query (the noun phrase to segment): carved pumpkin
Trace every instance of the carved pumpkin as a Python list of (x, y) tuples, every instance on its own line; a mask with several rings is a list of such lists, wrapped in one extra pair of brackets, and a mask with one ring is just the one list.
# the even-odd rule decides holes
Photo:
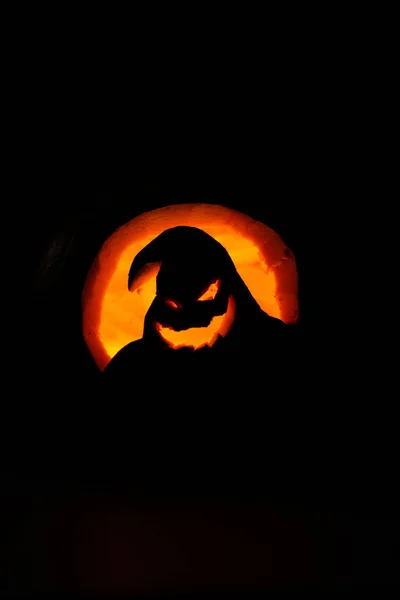
[[(127, 277), (133, 258), (163, 231), (181, 225), (200, 228), (221, 243), (229, 253), (239, 274), (262, 309), (271, 316), (276, 317), (287, 323), (295, 323), (298, 317), (298, 282), (296, 266), (293, 255), (276, 232), (262, 223), (234, 210), (222, 206), (203, 204), (184, 204), (170, 206), (145, 213), (134, 219), (119, 229), (106, 240), (88, 274), (83, 291), (83, 334), (89, 349), (98, 367), (103, 370), (114, 355), (130, 342), (140, 339), (143, 333), (144, 318), (155, 296), (157, 274), (160, 264), (151, 265), (140, 275), (132, 294), (127, 285)], [(225, 314), (215, 317), (207, 327), (198, 327), (182, 331), (175, 331), (157, 324), (158, 332), (170, 347), (192, 346), (198, 348), (206, 344), (212, 345), (217, 335), (225, 335), (234, 320), (235, 306), (231, 298)], [(218, 281), (214, 281), (198, 298), (199, 303), (211, 298), (218, 291)], [(174, 298), (170, 298), (170, 309), (179, 308)]]
[[(189, 329), (175, 330), (171, 325), (165, 325), (159, 322), (155, 321), (153, 325), (158, 334), (166, 343), (171, 348), (178, 349), (185, 346), (190, 347), (196, 350), (206, 346), (212, 347), (220, 334), (223, 338), (228, 333), (232, 325), (235, 315), (235, 301), (230, 295), (226, 311), (222, 314), (214, 316), (211, 321), (207, 326), (192, 327)], [(140, 276), (136, 278), (135, 285), (130, 287), (131, 293), (138, 293), (146, 281), (153, 280), (157, 277), (161, 264), (159, 263), (151, 263), (145, 267)], [(206, 289), (196, 298), (196, 302), (203, 302), (214, 300), (220, 288), (220, 279), (210, 283)], [(171, 293), (175, 300), (166, 296), (164, 300), (165, 305), (172, 311), (176, 312), (184, 310), (182, 303), (177, 300), (175, 294)], [(180, 288), (181, 282), (178, 282)]]

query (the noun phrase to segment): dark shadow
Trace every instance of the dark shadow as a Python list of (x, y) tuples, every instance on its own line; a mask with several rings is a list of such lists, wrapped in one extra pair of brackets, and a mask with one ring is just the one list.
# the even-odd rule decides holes
[[(190, 356), (194, 359), (209, 358), (233, 353), (248, 356), (260, 353), (266, 364), (274, 358), (282, 359), (283, 352), (286, 358), (292, 353), (293, 339), (289, 332), (293, 328), (266, 314), (260, 307), (239, 275), (229, 254), (223, 246), (208, 234), (198, 228), (181, 226), (166, 230), (145, 247), (133, 260), (127, 279), (127, 286), (133, 294), (141, 284), (141, 276), (154, 265), (158, 267), (156, 295), (146, 315), (142, 339), (129, 344), (119, 351), (106, 368), (103, 375), (109, 378), (132, 377), (137, 367), (137, 361), (146, 354), (146, 362), (157, 370), (158, 361), (167, 355), (175, 359)], [(172, 347), (161, 332), (172, 331), (179, 332), (194, 328), (207, 328), (214, 318), (224, 316), (225, 329), (214, 338), (211, 345), (205, 344), (197, 348), (187, 345)]]
[[(126, 377), (117, 372), (109, 379), (100, 374), (83, 339), (81, 324), (81, 294), (88, 271), (105, 240), (119, 227), (142, 212), (181, 201), (210, 199), (210, 188), (195, 196), (192, 186), (150, 200), (130, 191), (122, 208), (111, 193), (100, 202), (95, 197), (86, 213), (57, 218), (33, 204), (32, 213), (24, 216), (29, 226), (14, 270), (20, 287), (8, 287), (6, 296), (13, 308), (3, 321), (24, 326), (21, 334), (13, 335), (15, 347), (3, 345), (16, 366), (4, 388), (1, 515), (2, 544), (0, 592), (87, 591), (91, 586), (102, 591), (135, 590), (135, 569), (157, 586), (167, 579), (174, 590), (183, 585), (209, 584), (213, 592), (225, 583), (245, 592), (258, 584), (268, 590), (276, 581), (280, 587), (296, 582), (336, 584), (397, 581), (399, 570), (399, 495), (395, 484), (398, 459), (398, 438), (389, 426), (398, 422), (386, 408), (382, 384), (374, 391), (370, 373), (356, 343), (356, 321), (364, 322), (347, 306), (349, 293), (346, 287), (337, 254), (342, 234), (339, 226), (328, 237), (327, 226), (339, 212), (334, 192), (328, 200), (330, 184), (315, 179), (316, 167), (312, 162), (305, 186), (284, 169), (275, 194), (268, 179), (264, 189), (233, 185), (227, 192), (215, 187), (213, 201), (218, 205), (235, 196), (232, 207), (270, 225), (294, 252), (299, 273), (300, 295), (300, 322), (293, 328), (271, 320), (257, 305), (223, 253), (201, 240), (202, 262), (192, 252), (189, 277), (174, 279), (165, 254), (146, 250), (143, 261), (159, 260), (164, 267), (159, 278), (161, 298), (183, 301), (179, 294), (192, 289), (192, 301), (215, 276), (221, 278), (221, 299), (201, 302), (201, 312), (169, 310), (157, 300), (146, 320), (143, 340), (123, 350)], [(157, 319), (178, 328), (205, 322), (225, 306), (226, 296), (233, 295), (238, 307), (231, 332), (207, 351), (141, 351), (156, 346), (146, 327)], [(184, 271), (186, 254), (178, 247), (179, 263)], [(349, 377), (358, 363), (364, 374)], [(372, 416), (366, 417), (366, 407), (372, 398)], [(298, 200), (302, 188), (311, 202)], [(297, 199), (288, 208), (285, 197)], [(356, 265), (351, 261), (351, 279)], [(385, 421), (379, 432), (379, 418)]]

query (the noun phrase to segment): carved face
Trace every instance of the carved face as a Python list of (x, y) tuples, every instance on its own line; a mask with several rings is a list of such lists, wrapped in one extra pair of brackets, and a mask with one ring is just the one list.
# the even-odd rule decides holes
[[(82, 323), (85, 342), (98, 368), (103, 371), (111, 359), (126, 345), (141, 338), (143, 334), (143, 323), (156, 294), (156, 277), (158, 270), (150, 268), (142, 276), (135, 277), (135, 293), (127, 286), (127, 276), (133, 258), (139, 256), (147, 246), (163, 232), (171, 228), (183, 225), (200, 228), (225, 247), (232, 259), (238, 272), (253, 296), (265, 312), (288, 323), (296, 323), (298, 316), (298, 278), (294, 256), (287, 254), (287, 248), (279, 235), (266, 225), (227, 207), (202, 203), (191, 203), (168, 206), (139, 215), (117, 230), (106, 240), (88, 273), (82, 293)], [(165, 253), (156, 253), (146, 259), (146, 263), (156, 263), (165, 257)], [(191, 335), (209, 335), (203, 328), (192, 328)], [(164, 332), (175, 343), (176, 336), (173, 329)], [(230, 301), (227, 305), (227, 316), (229, 315)], [(212, 282), (210, 280), (204, 283), (205, 288)], [(187, 272), (182, 277), (187, 278)]]
[(162, 265), (157, 277), (157, 290), (154, 305), (156, 318), (153, 324), (155, 329), (161, 338), (172, 348), (179, 348), (183, 346), (188, 346), (198, 349), (206, 345), (212, 346), (221, 334), (223, 338), (232, 326), (235, 314), (235, 303), (233, 297), (227, 294), (221, 280), (215, 276), (210, 278), (202, 270), (200, 264), (197, 270), (193, 264), (190, 269), (184, 272), (180, 269), (173, 266)]

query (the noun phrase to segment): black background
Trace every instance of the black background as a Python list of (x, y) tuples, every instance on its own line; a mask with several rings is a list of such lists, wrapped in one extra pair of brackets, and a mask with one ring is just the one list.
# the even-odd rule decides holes
[[(80, 591), (125, 592), (162, 588), (170, 573), (168, 589), (194, 590), (202, 583), (213, 592), (265, 590), (320, 583), (325, 589), (397, 582), (399, 573), (398, 450), (396, 322), (396, 265), (385, 273), (391, 254), (389, 227), (396, 219), (396, 197), (389, 181), (396, 140), (390, 106), (394, 74), (388, 18), (381, 24), (376, 11), (294, 11), (285, 7), (281, 17), (240, 13), (240, 22), (207, 10), (177, 18), (177, 36), (166, 19), (126, 19), (128, 32), (122, 32), (122, 21), (100, 23), (79, 13), (45, 16), (20, 11), (14, 22), (6, 22), (10, 38), (5, 53), (3, 132), (10, 128), (2, 159), (2, 353), (0, 555), (1, 592)], [(299, 270), (301, 347), (296, 378), (290, 377), (289, 400), (251, 373), (271, 412), (267, 420), (249, 419), (258, 433), (238, 427), (229, 437), (225, 428), (201, 445), (209, 466), (219, 444), (237, 468), (237, 457), (246, 445), (235, 491), (226, 477), (217, 490), (213, 477), (202, 477), (191, 490), (187, 469), (164, 469), (175, 436), (179, 458), (192, 456), (196, 430), (187, 426), (186, 446), (176, 428), (140, 448), (134, 442), (167, 416), (156, 411), (148, 422), (126, 419), (126, 405), (154, 405), (146, 387), (145, 400), (115, 395), (106, 410), (95, 382), (97, 373), (81, 337), (80, 296), (84, 278), (102, 243), (115, 228), (144, 210), (171, 203), (192, 201), (216, 202), (237, 208), (275, 228), (295, 254)], [(254, 452), (256, 438), (271, 440), (267, 458)], [(137, 463), (148, 465), (149, 477), (137, 477)], [(252, 394), (244, 393), (242, 407), (251, 405)], [(201, 425), (214, 422), (207, 409)], [(204, 14), (200, 37), (194, 28)], [(142, 572), (148, 584), (134, 585)]]
[[(224, 181), (207, 177), (168, 179), (147, 184), (133, 181), (125, 191), (76, 193), (48, 189), (26, 205), (16, 252), (18, 271), (11, 274), (18, 294), (8, 298), (19, 334), (10, 336), (11, 378), (3, 457), (2, 527), (6, 533), (4, 589), (15, 591), (45, 590), (135, 592), (135, 578), (127, 567), (122, 574), (88, 575), (76, 574), (79, 553), (84, 570), (111, 543), (122, 562), (132, 560), (118, 533), (109, 542), (104, 530), (119, 531), (114, 519), (122, 519), (122, 529), (140, 537), (142, 529), (129, 529), (139, 513), (152, 532), (139, 569), (149, 573), (150, 589), (163, 589), (163, 558), (158, 559), (160, 538), (156, 532), (168, 522), (179, 523), (167, 536), (167, 556), (179, 555), (178, 547), (196, 547), (195, 564), (209, 564), (198, 547), (208, 556), (215, 543), (221, 552), (211, 558), (214, 567), (170, 566), (169, 589), (197, 590), (202, 584), (211, 589), (267, 589), (316, 582), (330, 587), (340, 584), (393, 582), (397, 578), (399, 553), (399, 522), (394, 480), (397, 446), (385, 429), (388, 423), (378, 405), (379, 398), (363, 366), (368, 350), (364, 316), (368, 309), (354, 292), (358, 276), (353, 257), (360, 255), (349, 213), (357, 209), (353, 184), (339, 158), (307, 151), (300, 162), (278, 160), (269, 166), (269, 177), (259, 182), (247, 177)], [(274, 228), (295, 254), (300, 285), (300, 319), (297, 326), (305, 359), (299, 356), (298, 369), (303, 376), (291, 389), (290, 402), (275, 392), (267, 398), (279, 417), (279, 433), (286, 429), (285, 450), (274, 454), (274, 467), (248, 449), (254, 433), (235, 432), (228, 437), (217, 431), (215, 447), (246, 438), (245, 461), (254, 460), (255, 468), (242, 469), (235, 482), (202, 477), (194, 487), (179, 468), (169, 475), (155, 468), (154, 480), (129, 476), (129, 442), (135, 428), (119, 422), (121, 405), (114, 398), (111, 410), (105, 411), (97, 397), (97, 371), (81, 337), (80, 294), (89, 268), (105, 239), (120, 225), (144, 211), (171, 204), (203, 201), (233, 207)], [(209, 529), (207, 536), (182, 540), (183, 531), (195, 530), (200, 514)], [(155, 458), (165, 452), (161, 446), (141, 455), (142, 463), (153, 469)], [(234, 560), (227, 548), (243, 534), (247, 541), (237, 543)], [(268, 470), (267, 484), (257, 485), (261, 469)], [(271, 572), (266, 557), (271, 546), (275, 560)], [(184, 442), (179, 438), (178, 453), (187, 453)], [(376, 400), (371, 410), (365, 399), (370, 395)], [(81, 550), (88, 529), (91, 542)], [(105, 465), (119, 460), (124, 469)], [(263, 386), (263, 378), (257, 375), (256, 386)], [(232, 446), (231, 461), (237, 460), (236, 450)], [(143, 398), (153, 401), (146, 387)], [(114, 440), (125, 437), (121, 446)]]

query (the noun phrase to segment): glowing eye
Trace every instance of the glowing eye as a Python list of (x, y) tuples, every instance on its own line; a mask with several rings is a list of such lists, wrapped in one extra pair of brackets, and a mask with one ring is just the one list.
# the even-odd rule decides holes
[(210, 285), (206, 291), (198, 298), (198, 302), (199, 301), (213, 300), (218, 292), (219, 291), (220, 281), (218, 280)]
[(168, 299), (166, 300), (165, 301), (165, 305), (166, 303), (169, 307), (174, 309), (175, 310), (176, 310), (181, 307), (175, 302), (172, 300)]

